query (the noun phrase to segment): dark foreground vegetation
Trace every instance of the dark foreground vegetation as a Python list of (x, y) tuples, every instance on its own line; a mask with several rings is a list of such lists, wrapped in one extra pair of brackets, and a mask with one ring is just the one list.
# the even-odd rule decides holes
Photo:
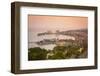
[(40, 60), (53, 59), (71, 59), (76, 58), (74, 59), (79, 58), (86, 58), (87, 57), (87, 53), (86, 49), (87, 51), (87, 46), (86, 45), (82, 47), (78, 46), (57, 46), (52, 49), (54, 50), (49, 50), (39, 48), (41, 47), (30, 48), (28, 52), (28, 60)]

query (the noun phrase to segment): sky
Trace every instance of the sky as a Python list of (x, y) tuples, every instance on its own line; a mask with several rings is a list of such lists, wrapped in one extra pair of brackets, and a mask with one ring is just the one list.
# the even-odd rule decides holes
[(78, 29), (82, 29), (87, 28), (88, 24), (88, 17), (84, 17), (72, 16), (49, 16), (35, 15), (28, 15), (28, 28), (29, 32), (39, 32), (54, 31), (58, 30), (63, 31), (71, 30)]

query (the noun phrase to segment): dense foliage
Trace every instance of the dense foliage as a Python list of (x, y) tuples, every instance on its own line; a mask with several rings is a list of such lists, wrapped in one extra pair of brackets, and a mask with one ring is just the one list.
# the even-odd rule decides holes
[(41, 47), (30, 48), (28, 52), (28, 59), (31, 60), (40, 60), (53, 59), (64, 59), (77, 58), (83, 58), (87, 56), (86, 53), (87, 55), (86, 51), (87, 53), (86, 49), (87, 50), (86, 44), (84, 47), (76, 46), (57, 46), (52, 49), (54, 50), (48, 50), (40, 48)]
[(42, 60), (46, 59), (46, 57), (47, 51), (44, 49), (38, 48), (40, 47), (36, 47), (34, 48), (30, 48), (28, 52), (28, 56), (29, 60)]

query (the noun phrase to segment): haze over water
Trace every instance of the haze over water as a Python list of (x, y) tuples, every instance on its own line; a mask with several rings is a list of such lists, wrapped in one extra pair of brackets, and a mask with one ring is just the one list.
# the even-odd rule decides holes
[[(83, 29), (87, 28), (88, 22), (88, 18), (86, 17), (75, 17), (71, 16), (73, 17), (69, 16), (64, 17), (66, 16), (43, 16), (29, 15), (28, 18), (28, 22), (29, 20), (28, 25), (28, 31), (29, 29), (28, 34), (28, 40), (29, 38), (28, 42), (33, 42), (40, 40), (44, 38), (55, 38), (55, 36), (54, 35), (50, 36), (51, 35), (47, 36), (37, 37), (37, 34), (40, 33), (46, 32), (49, 31), (55, 32), (56, 30), (63, 31), (72, 30), (79, 29)], [(34, 47), (37, 45), (31, 44), (29, 43), (29, 49), (30, 47)], [(64, 36), (61, 37), (64, 38)]]

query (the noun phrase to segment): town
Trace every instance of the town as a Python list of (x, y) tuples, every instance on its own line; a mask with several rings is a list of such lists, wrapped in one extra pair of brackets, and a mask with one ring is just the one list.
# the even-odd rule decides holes
[[(44, 33), (39, 33), (38, 36), (46, 35), (50, 35), (55, 34), (56, 36), (56, 38), (48, 39), (44, 39), (35, 43), (39, 44), (37, 45), (42, 45), (55, 44), (59, 46), (66, 44), (67, 45), (80, 45), (80, 46), (85, 42), (87, 42), (87, 30), (85, 29), (81, 29), (83, 30), (76, 30), (64, 31), (60, 31), (58, 30), (54, 33), (53, 33), (50, 31), (48, 31)], [(65, 35), (73, 37), (70, 39), (59, 39), (58, 36), (61, 35)]]

